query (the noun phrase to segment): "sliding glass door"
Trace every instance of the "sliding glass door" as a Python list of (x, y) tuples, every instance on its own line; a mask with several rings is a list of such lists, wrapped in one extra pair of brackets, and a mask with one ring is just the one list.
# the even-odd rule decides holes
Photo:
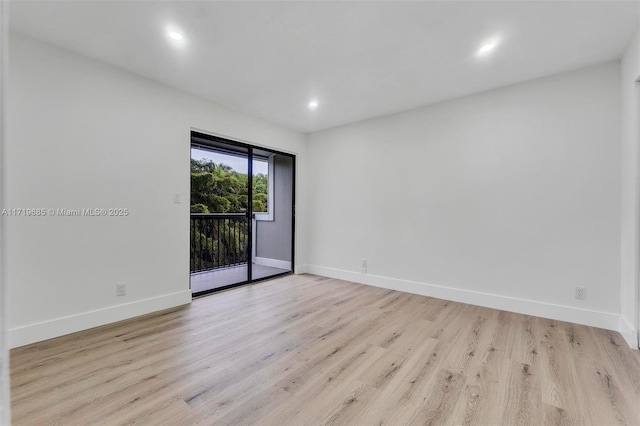
[[(259, 279), (292, 271), (293, 247), (293, 190), (294, 162), (292, 157), (262, 150), (254, 149), (254, 157), (253, 178), (255, 189), (253, 199), (253, 222), (252, 257), (253, 261), (252, 278)], [(261, 192), (266, 186), (266, 197)]]
[(193, 132), (191, 143), (191, 188), (190, 247), (191, 289), (195, 296), (266, 278), (292, 272), (293, 256), (294, 170), (295, 160), (293, 156), (216, 137)]

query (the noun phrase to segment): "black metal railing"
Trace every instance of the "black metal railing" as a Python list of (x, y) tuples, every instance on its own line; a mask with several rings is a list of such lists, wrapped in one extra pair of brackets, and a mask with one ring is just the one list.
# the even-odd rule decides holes
[(243, 213), (226, 214), (192, 213), (190, 222), (191, 226), (191, 272), (198, 272), (245, 264), (248, 260), (248, 227), (247, 216)]

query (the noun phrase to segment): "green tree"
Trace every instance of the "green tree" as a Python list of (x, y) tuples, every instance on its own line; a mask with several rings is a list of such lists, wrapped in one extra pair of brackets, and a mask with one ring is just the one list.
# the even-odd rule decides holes
[[(225, 164), (217, 164), (213, 161), (191, 159), (191, 213), (245, 213), (248, 208), (248, 174), (237, 172)], [(246, 262), (248, 257), (246, 235), (246, 219), (230, 218), (221, 219), (197, 218), (191, 222), (191, 271), (206, 270)], [(268, 174), (258, 174), (253, 177), (253, 201), (252, 206), (254, 212), (266, 212), (268, 208)]]
[[(247, 185), (248, 177), (246, 173), (238, 173), (226, 164), (217, 164), (209, 160), (199, 160), (191, 159), (191, 202), (192, 206), (200, 204), (205, 205), (210, 213), (239, 213), (246, 212), (248, 196)], [(253, 179), (253, 212), (268, 212), (268, 174), (256, 174)]]

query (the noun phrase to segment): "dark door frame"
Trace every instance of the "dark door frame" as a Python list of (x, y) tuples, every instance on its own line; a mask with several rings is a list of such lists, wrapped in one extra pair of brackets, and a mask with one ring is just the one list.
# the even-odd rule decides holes
[[(221, 149), (215, 146), (221, 144), (237, 147), (245, 150), (248, 154), (248, 200), (247, 207), (248, 247), (247, 277), (246, 281), (236, 283), (192, 294), (192, 298), (208, 295), (220, 291), (232, 288), (288, 275), (294, 273), (295, 267), (295, 232), (296, 200), (295, 196), (296, 192), (296, 155), (261, 146), (254, 145), (219, 136), (212, 135), (195, 130), (191, 130), (190, 147), (199, 147), (207, 149)], [(288, 157), (292, 160), (292, 218), (291, 241), (291, 270), (287, 272), (281, 273), (266, 277), (257, 279), (252, 279), (252, 265), (253, 261), (252, 248), (252, 238), (254, 230), (252, 225), (253, 205), (252, 207), (253, 191), (253, 148)], [(191, 245), (191, 236), (189, 243)]]

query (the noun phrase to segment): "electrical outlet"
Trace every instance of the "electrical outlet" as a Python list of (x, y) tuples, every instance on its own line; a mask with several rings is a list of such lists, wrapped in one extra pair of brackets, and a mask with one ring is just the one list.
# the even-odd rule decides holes
[(586, 289), (583, 287), (575, 287), (575, 298), (580, 300), (584, 300), (586, 297)]
[(176, 204), (180, 204), (181, 202), (181, 198), (180, 193), (174, 193), (173, 196), (173, 202)]
[(368, 263), (366, 259), (364, 259), (361, 261), (361, 265), (362, 273), (365, 274), (367, 273), (367, 268)]
[(119, 283), (116, 285), (117, 295), (118, 296), (125, 296), (126, 294), (126, 283)]

